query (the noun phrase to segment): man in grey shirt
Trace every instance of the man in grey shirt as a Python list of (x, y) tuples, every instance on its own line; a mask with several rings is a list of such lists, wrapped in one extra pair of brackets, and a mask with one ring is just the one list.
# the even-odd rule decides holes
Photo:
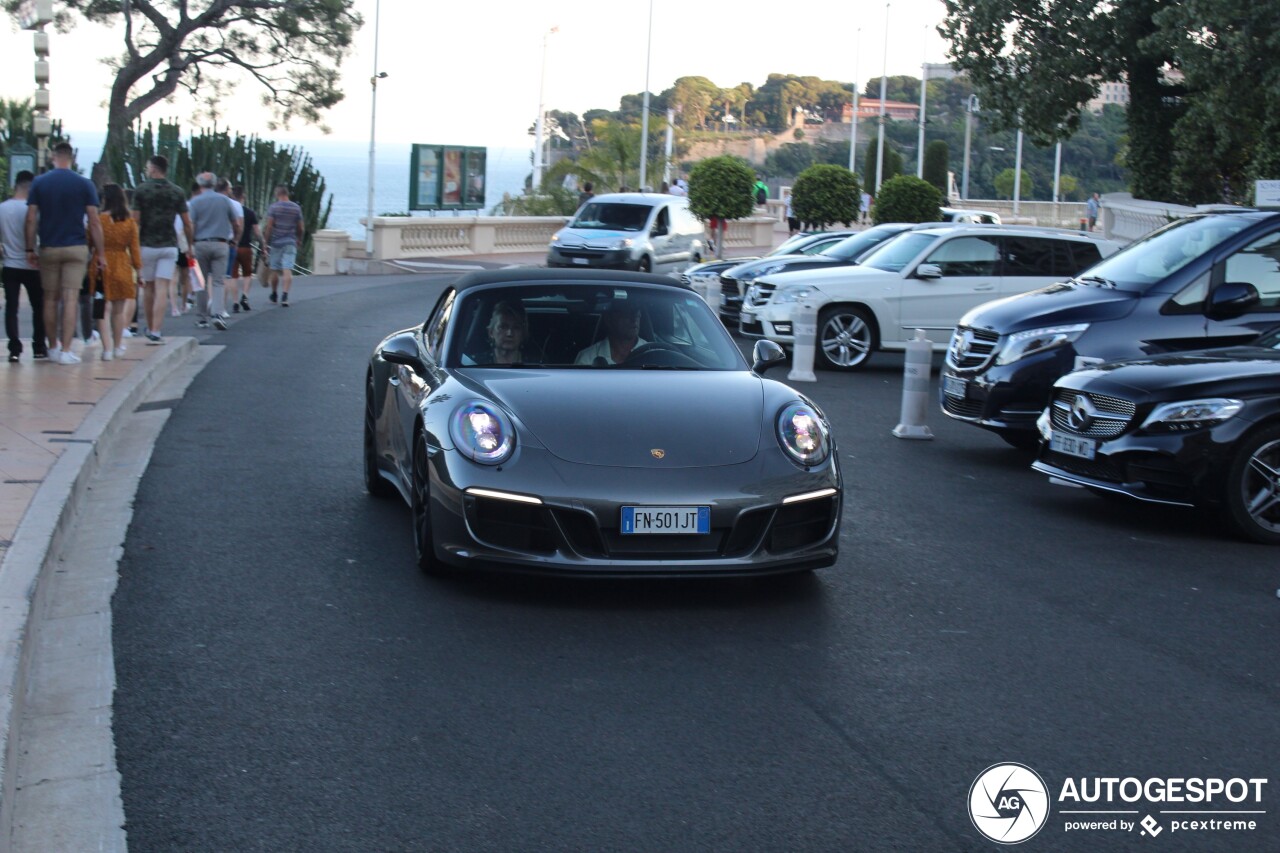
[(215, 328), (224, 331), (227, 327), (227, 315), (220, 312), (211, 313), (210, 306), (223, 306), (223, 297), (221, 289), (214, 296), (214, 288), (222, 288), (230, 253), (239, 240), (244, 221), (237, 214), (235, 202), (214, 190), (216, 176), (209, 172), (203, 172), (195, 179), (201, 191), (187, 203), (194, 230), (193, 256), (200, 267), (205, 280), (205, 287), (198, 295), (198, 328), (208, 328), (211, 320)]

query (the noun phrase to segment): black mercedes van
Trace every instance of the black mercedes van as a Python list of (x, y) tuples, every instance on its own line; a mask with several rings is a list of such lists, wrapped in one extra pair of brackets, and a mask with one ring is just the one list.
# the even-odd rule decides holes
[(1074, 369), (1113, 360), (1168, 352), (1239, 345), (1280, 324), (1280, 212), (1244, 210), (1202, 214), (1174, 221), (1064, 283), (984, 304), (963, 315), (953, 334), (941, 374), (941, 408), (948, 416), (993, 431), (1015, 447), (1031, 449), (1039, 445), (1035, 422), (1048, 403), (1055, 380)]

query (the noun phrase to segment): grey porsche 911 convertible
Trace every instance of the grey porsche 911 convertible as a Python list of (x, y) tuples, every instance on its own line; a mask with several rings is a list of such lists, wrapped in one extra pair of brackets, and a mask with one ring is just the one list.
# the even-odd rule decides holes
[(785, 357), (775, 343), (759, 342), (751, 367), (711, 310), (686, 284), (644, 273), (531, 270), (473, 272), (447, 287), (423, 324), (387, 336), (374, 351), (367, 370), (363, 449), (365, 487), (375, 497), (401, 497), (410, 505), (417, 563), (427, 573), (476, 569), (603, 576), (721, 576), (806, 571), (831, 565), (837, 558), (843, 489), (838, 457), (825, 414), (803, 394), (762, 374)]

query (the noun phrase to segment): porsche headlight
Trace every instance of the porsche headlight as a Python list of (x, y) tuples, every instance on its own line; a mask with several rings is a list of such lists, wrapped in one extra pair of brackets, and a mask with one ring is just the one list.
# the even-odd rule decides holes
[(771, 301), (778, 303), (795, 303), (820, 293), (815, 287), (808, 285), (788, 285), (775, 291)]
[(830, 450), (830, 442), (826, 422), (816, 408), (802, 402), (793, 402), (784, 407), (778, 415), (777, 424), (778, 439), (783, 448), (794, 461), (807, 467), (819, 464), (826, 460)]
[(475, 462), (490, 465), (498, 465), (510, 458), (515, 446), (515, 432), (509, 420), (503, 412), (492, 404), (477, 399), (463, 403), (456, 409), (450, 423), (450, 433), (455, 447), (461, 454)]
[(1157, 406), (1142, 424), (1141, 429), (1152, 432), (1174, 432), (1195, 430), (1213, 426), (1229, 419), (1241, 411), (1245, 405), (1242, 401), (1228, 398), (1212, 398), (1168, 403)]
[(1016, 333), (1010, 336), (1003, 346), (996, 360), (997, 365), (1010, 364), (1028, 356), (1074, 342), (1090, 327), (1088, 323), (1034, 329)]

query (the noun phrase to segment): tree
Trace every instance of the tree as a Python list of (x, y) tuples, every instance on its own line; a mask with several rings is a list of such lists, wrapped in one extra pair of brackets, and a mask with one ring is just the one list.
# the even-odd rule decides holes
[(935, 140), (928, 143), (924, 152), (923, 179), (939, 189), (945, 196), (948, 191), (949, 163), (949, 149), (947, 143), (942, 140)]
[[(884, 180), (878, 181), (881, 185), (902, 172), (903, 161), (901, 156), (887, 138), (884, 147)], [(864, 171), (866, 178), (866, 185), (872, 193), (876, 186), (877, 166), (879, 158), (877, 141), (873, 140), (866, 148)]]
[(930, 183), (912, 176), (898, 175), (882, 184), (872, 210), (872, 218), (875, 223), (898, 222), (912, 223), (937, 221), (940, 217), (940, 209), (943, 199), (942, 193)]
[[(997, 198), (1012, 199), (1014, 193), (1015, 179), (1015, 169), (1007, 168), (996, 175), (994, 180)], [(1020, 183), (1018, 187), (1020, 198), (1027, 198), (1031, 196), (1033, 191), (1033, 178), (1024, 168), (1021, 172)]]
[(814, 147), (806, 143), (784, 143), (775, 151), (766, 154), (765, 170), (768, 174), (791, 177), (798, 175), (814, 163)]
[(694, 215), (705, 221), (715, 219), (719, 221), (719, 229), (716, 239), (717, 257), (723, 258), (725, 221), (749, 217), (754, 211), (753, 188), (756, 180), (754, 171), (742, 160), (729, 156), (719, 156), (706, 159), (696, 164), (690, 172), (689, 185), (689, 208)]
[[(263, 101), (276, 111), (271, 130), (296, 119), (319, 124), (322, 112), (343, 99), (339, 86), (340, 66), (363, 19), (353, 11), (354, 0), (209, 0), (193, 5), (184, 0), (63, 0), (56, 22), (60, 29), (70, 29), (77, 15), (95, 23), (111, 25), (124, 21), (124, 51), (110, 63), (115, 75), (108, 100), (107, 133), (101, 160), (94, 168), (95, 182), (102, 183), (108, 176), (121, 181), (119, 153), (126, 142), (128, 130), (148, 109), (183, 88), (214, 106), (226, 89), (225, 72), (239, 72), (264, 88)], [(8, 13), (17, 14), (24, 0), (0, 0)]]
[[(1071, 135), (1081, 124), (1081, 107), (1097, 93), (1101, 82), (1125, 79), (1129, 86), (1130, 147), (1127, 160), (1133, 193), (1145, 198), (1169, 198), (1171, 185), (1167, 156), (1172, 147), (1172, 128), (1182, 111), (1183, 86), (1166, 81), (1161, 70), (1176, 60), (1166, 43), (1157, 37), (1157, 15), (1181, 0), (1116, 0), (1106, 5), (1087, 0), (944, 0), (948, 16), (939, 31), (950, 43), (955, 66), (967, 74), (982, 98), (982, 107), (1002, 128), (1022, 127), (1036, 144), (1047, 145)], [(1199, 20), (1185, 32), (1200, 34)]]
[(792, 189), (792, 209), (795, 216), (802, 222), (808, 223), (824, 230), (834, 222), (851, 223), (857, 220), (861, 191), (857, 176), (843, 166), (820, 164), (810, 167), (798, 176)]

